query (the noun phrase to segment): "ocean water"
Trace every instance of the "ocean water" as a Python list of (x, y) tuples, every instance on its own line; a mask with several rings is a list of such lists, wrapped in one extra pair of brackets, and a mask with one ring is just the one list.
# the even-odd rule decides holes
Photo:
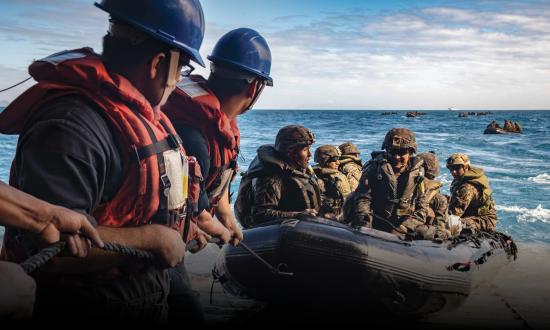
[[(311, 129), (318, 139), (312, 150), (323, 144), (339, 144), (350, 140), (359, 146), (363, 160), (369, 160), (372, 150), (379, 150), (385, 134), (392, 127), (407, 127), (416, 132), (420, 151), (434, 150), (442, 163), (452, 153), (459, 152), (468, 154), (473, 165), (482, 167), (488, 176), (493, 190), (499, 217), (498, 230), (508, 233), (520, 242), (550, 244), (550, 111), (495, 111), (490, 115), (459, 118), (457, 111), (428, 111), (426, 116), (407, 118), (404, 111), (397, 111), (397, 115), (381, 116), (382, 111), (348, 111), (256, 110), (239, 117), (242, 138), (239, 165), (242, 170), (246, 170), (260, 145), (273, 142), (278, 129), (288, 124), (301, 124)], [(0, 135), (0, 180), (7, 180), (17, 141), (17, 136)], [(483, 130), (490, 121), (497, 120), (502, 126), (505, 118), (521, 123), (525, 134), (493, 135), (483, 135)], [(443, 192), (448, 193), (452, 177), (443, 166), (440, 180), (444, 183)], [(240, 175), (231, 187), (235, 195), (238, 190)]]

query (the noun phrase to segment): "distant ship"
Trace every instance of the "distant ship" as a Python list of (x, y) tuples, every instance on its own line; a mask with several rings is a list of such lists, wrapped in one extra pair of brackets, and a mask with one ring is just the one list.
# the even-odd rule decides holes
[(454, 107), (449, 107), (448, 110), (451, 111), (455, 111), (460, 110), (458, 108)]

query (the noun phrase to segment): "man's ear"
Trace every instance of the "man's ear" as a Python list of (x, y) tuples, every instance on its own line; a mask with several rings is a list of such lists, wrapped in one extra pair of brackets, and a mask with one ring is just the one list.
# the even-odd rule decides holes
[(149, 69), (149, 74), (151, 79), (155, 79), (161, 69), (161, 65), (166, 57), (167, 56), (163, 53), (158, 53), (151, 59)]
[(246, 94), (247, 98), (252, 98), (257, 94), (258, 90), (260, 87), (260, 82), (256, 79), (250, 84), (249, 84), (247, 89), (246, 90)]

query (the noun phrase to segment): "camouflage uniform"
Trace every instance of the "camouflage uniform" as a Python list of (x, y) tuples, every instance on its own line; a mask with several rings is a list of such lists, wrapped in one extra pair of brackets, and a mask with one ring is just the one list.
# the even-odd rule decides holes
[(484, 231), (494, 231), (498, 222), (495, 205), (492, 195), (492, 191), (490, 188), (488, 179), (481, 168), (471, 167), (467, 156), (462, 154), (453, 154), (447, 161), (447, 166), (458, 165), (468, 166), (466, 173), (459, 179), (452, 180), (451, 189), (451, 198), (449, 206), (449, 214), (458, 216), (466, 227), (472, 228)]
[[(321, 207), (321, 193), (317, 178), (311, 168), (297, 168), (289, 164), (285, 159), (284, 154), (290, 148), (302, 145), (311, 145), (314, 141), (314, 137), (311, 132), (304, 127), (296, 125), (291, 125), (280, 130), (275, 145), (263, 145), (258, 149), (256, 158), (252, 162), (248, 170), (241, 181), (241, 185), (235, 206), (235, 212), (238, 219), (244, 227), (248, 227), (273, 220), (284, 218), (295, 218), (309, 208), (319, 212)], [(248, 180), (251, 184), (251, 192), (244, 192), (242, 188)], [(247, 194), (251, 196), (250, 200), (245, 200)], [(250, 212), (246, 212), (245, 208), (250, 208)], [(303, 133), (301, 137), (299, 133)]]
[(363, 164), (359, 156), (359, 151), (355, 145), (350, 142), (348, 142), (339, 146), (341, 153), (339, 169), (347, 178), (352, 192), (358, 187), (359, 181), (361, 177), (362, 169)]
[(329, 168), (326, 166), (328, 162), (338, 161), (341, 155), (339, 149), (331, 145), (324, 145), (317, 148), (315, 152), (314, 159), (318, 164), (313, 169), (319, 180), (319, 185), (321, 189), (322, 204), (321, 211), (321, 215), (331, 214), (337, 220), (342, 220), (342, 209), (345, 198), (351, 193), (351, 191), (347, 177), (336, 169)]
[(432, 225), (442, 229), (447, 228), (447, 218), (448, 200), (445, 195), (441, 194), (440, 189), (443, 184), (435, 179), (440, 173), (440, 166), (436, 155), (432, 152), (419, 153), (418, 156), (424, 160), (425, 180), (426, 193), (429, 206), (429, 210), (426, 222), (428, 225)]
[[(422, 160), (418, 158), (411, 158), (407, 170), (396, 177), (391, 166), (388, 162), (385, 153), (380, 153), (377, 157), (367, 163), (358, 188), (347, 200), (345, 206), (345, 211), (346, 220), (357, 226), (371, 226), (375, 229), (392, 232), (395, 227), (404, 226), (408, 232), (414, 232), (417, 226), (424, 225), (428, 210), (428, 206), (423, 185), (419, 180), (423, 175)], [(380, 218), (386, 219), (390, 224)]]
[[(423, 160), (416, 157), (411, 157), (405, 171), (398, 176), (394, 172), (389, 162), (386, 152), (373, 153), (373, 159), (366, 164), (358, 188), (347, 200), (344, 207), (346, 219), (354, 225), (363, 226), (371, 226), (375, 229), (402, 234), (403, 229), (410, 233), (414, 233), (418, 227), (424, 226), (428, 208), (423, 180)], [(386, 136), (382, 148), (388, 150), (392, 148), (416, 150), (416, 143), (414, 133), (407, 129), (391, 129)]]
[(448, 201), (447, 197), (440, 192), (440, 188), (444, 185), (438, 181), (425, 178), (424, 181), (426, 188), (426, 197), (428, 204), (429, 208), (428, 215), (426, 219), (426, 224), (435, 226), (439, 228), (447, 228), (447, 217)]

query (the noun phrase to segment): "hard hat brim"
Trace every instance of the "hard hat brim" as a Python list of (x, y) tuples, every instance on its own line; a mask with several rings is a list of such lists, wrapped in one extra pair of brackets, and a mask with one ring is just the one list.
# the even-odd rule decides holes
[(160, 31), (154, 30), (142, 24), (124, 16), (123, 13), (119, 13), (115, 11), (111, 8), (106, 8), (101, 4), (95, 1), (94, 5), (99, 8), (106, 12), (114, 18), (139, 29), (146, 33), (152, 37), (176, 48), (181, 51), (185, 52), (191, 59), (193, 61), (197, 63), (203, 67), (206, 67), (204, 62), (198, 50), (192, 48), (178, 41), (173, 38), (169, 38), (170, 34), (165, 34), (159, 33)]

